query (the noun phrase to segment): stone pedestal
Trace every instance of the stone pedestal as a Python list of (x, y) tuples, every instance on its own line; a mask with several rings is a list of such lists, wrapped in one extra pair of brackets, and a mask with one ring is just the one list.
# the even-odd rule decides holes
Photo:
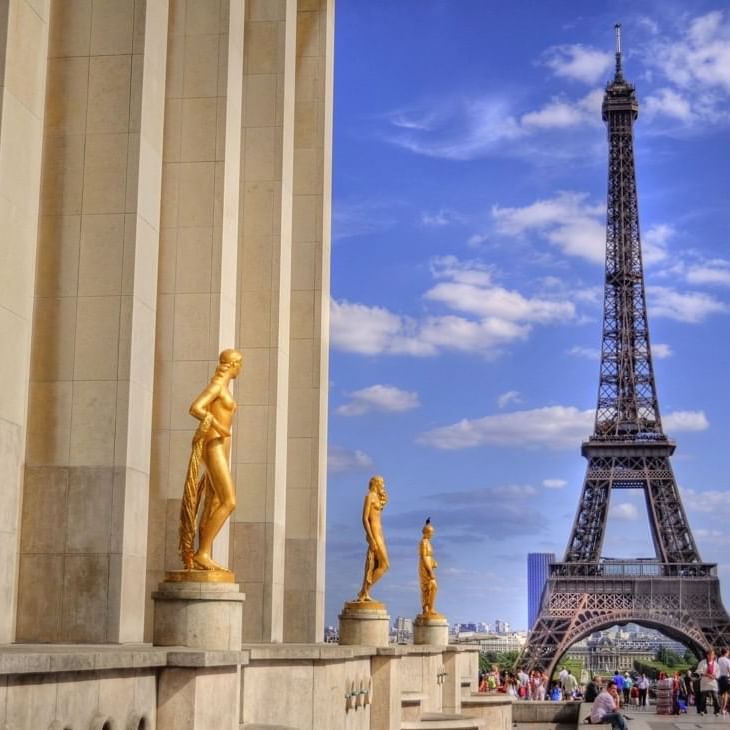
[(153, 643), (158, 646), (179, 646), (207, 650), (240, 650), (242, 625), (244, 595), (236, 583), (205, 583), (166, 581), (159, 585), (159, 590), (151, 595), (154, 601)]
[(417, 616), (414, 622), (414, 644), (422, 644), (444, 646), (448, 644), (448, 622), (446, 618), (440, 614), (424, 616), (422, 614)]
[(389, 640), (390, 617), (382, 603), (375, 601), (364, 602), (354, 601), (345, 603), (342, 612), (339, 616), (339, 644), (344, 645), (358, 645), (378, 647), (388, 646)]

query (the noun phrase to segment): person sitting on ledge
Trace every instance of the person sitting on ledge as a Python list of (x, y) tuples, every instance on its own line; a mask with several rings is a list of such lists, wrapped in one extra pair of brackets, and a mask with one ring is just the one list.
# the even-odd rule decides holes
[(623, 715), (618, 711), (619, 703), (619, 698), (616, 683), (611, 679), (607, 684), (605, 689), (599, 693), (592, 705), (590, 720), (591, 724), (596, 724), (611, 723), (613, 730), (627, 730), (627, 726)]

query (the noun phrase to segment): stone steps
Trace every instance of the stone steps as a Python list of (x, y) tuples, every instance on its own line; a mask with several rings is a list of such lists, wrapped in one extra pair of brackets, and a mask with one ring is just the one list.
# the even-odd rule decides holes
[(424, 713), (416, 720), (409, 720), (401, 722), (401, 730), (486, 730), (487, 725), (485, 720), (478, 718), (470, 718), (462, 715), (443, 713)]

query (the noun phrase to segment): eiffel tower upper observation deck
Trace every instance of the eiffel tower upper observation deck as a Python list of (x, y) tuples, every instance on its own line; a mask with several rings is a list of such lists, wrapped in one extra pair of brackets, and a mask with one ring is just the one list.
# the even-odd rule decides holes
[[(525, 662), (551, 669), (572, 644), (600, 628), (630, 621), (657, 628), (695, 650), (730, 645), (730, 620), (722, 603), (715, 565), (702, 562), (685, 514), (670, 461), (676, 445), (663, 433), (652, 364), (642, 264), (632, 128), (640, 109), (634, 88), (623, 76), (620, 25), (616, 26), (616, 71), (603, 96), (602, 115), (608, 130), (609, 154), (604, 309), (599, 388), (594, 432), (581, 448), (588, 465), (580, 501), (563, 562), (551, 564), (550, 576), (543, 593), (540, 611), (523, 655)], [(655, 552), (653, 559), (629, 561), (605, 560), (601, 556), (611, 489), (643, 489)]]

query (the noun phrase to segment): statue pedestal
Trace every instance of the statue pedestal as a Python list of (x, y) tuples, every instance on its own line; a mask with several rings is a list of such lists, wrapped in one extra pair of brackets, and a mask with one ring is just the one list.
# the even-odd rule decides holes
[(388, 646), (389, 641), (390, 618), (383, 603), (375, 601), (354, 601), (345, 603), (342, 612), (339, 616), (339, 644), (344, 645), (358, 645), (378, 647)]
[(158, 585), (158, 591), (151, 594), (154, 601), (153, 644), (159, 646), (184, 646), (190, 648), (209, 650), (241, 650), (242, 617), (245, 594), (240, 592), (238, 584), (227, 582), (194, 582), (168, 573), (168, 579)]
[(419, 614), (414, 621), (414, 644), (422, 644), (443, 646), (448, 644), (448, 621), (443, 615), (437, 613), (426, 616)]

